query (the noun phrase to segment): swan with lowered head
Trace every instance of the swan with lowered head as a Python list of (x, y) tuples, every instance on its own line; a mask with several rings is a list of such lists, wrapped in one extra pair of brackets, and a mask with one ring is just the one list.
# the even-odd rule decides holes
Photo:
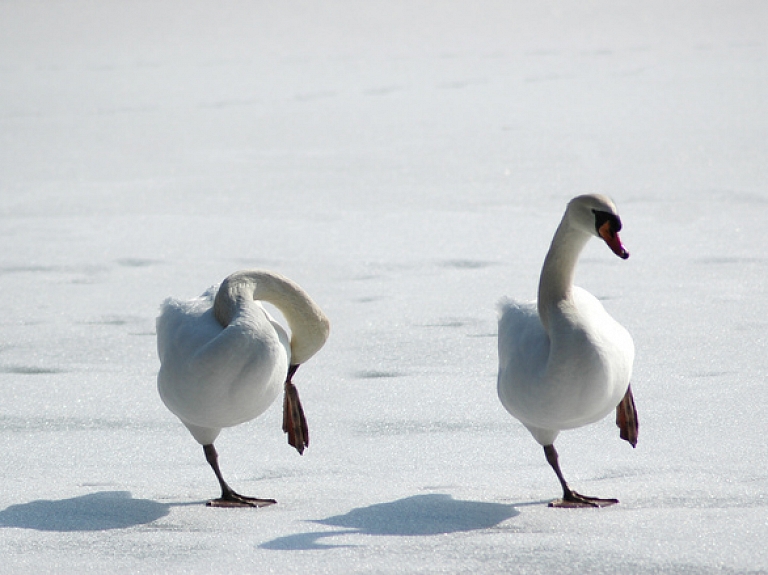
[[(313, 356), (324, 344), (329, 334), (329, 321), (322, 311), (303, 289), (287, 278), (265, 270), (244, 270), (228, 276), (218, 288), (211, 288), (198, 298), (186, 301), (169, 298), (163, 304), (157, 322), (157, 345), (161, 365), (158, 377), (158, 391), (163, 402), (182, 422), (201, 445), (221, 487), (221, 497), (207, 502), (210, 507), (259, 507), (276, 503), (271, 499), (260, 499), (241, 495), (232, 490), (222, 477), (213, 443), (222, 429), (254, 419), (265, 411), (279, 395), (281, 387), (285, 389), (283, 429), (288, 435), (288, 442), (302, 454), (309, 441), (306, 421), (292, 378), (299, 366)], [(282, 326), (269, 315), (259, 300), (270, 302), (283, 314), (290, 328), (290, 338)]]
[(618, 235), (622, 225), (615, 206), (609, 198), (599, 195), (582, 195), (571, 200), (555, 234), (543, 265), (536, 304), (525, 304), (507, 300), (500, 304), (498, 347), (499, 356), (498, 393), (501, 402), (509, 413), (522, 422), (540, 444), (563, 489), (563, 498), (549, 503), (554, 507), (598, 507), (618, 503), (617, 499), (604, 499), (581, 495), (570, 489), (561, 472), (554, 442), (560, 431), (579, 427), (598, 421), (615, 409), (621, 438), (636, 446), (638, 429), (637, 416), (630, 384), (634, 353), (633, 341), (628, 332), (607, 313), (599, 301), (587, 291), (573, 285), (573, 278), (578, 257), (589, 239), (594, 236), (600, 237), (616, 255), (623, 259), (630, 257)]

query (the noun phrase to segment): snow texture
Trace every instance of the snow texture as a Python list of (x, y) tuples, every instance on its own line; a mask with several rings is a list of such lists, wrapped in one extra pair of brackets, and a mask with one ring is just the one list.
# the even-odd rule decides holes
[[(768, 572), (768, 401), (767, 397), (768, 212), (768, 3), (761, 1), (489, 0), (153, 1), (7, 0), (0, 3), (0, 295), (0, 573), (521, 573), (727, 574)], [(597, 240), (589, 243), (576, 276), (633, 335), (637, 350), (633, 387), (641, 424), (637, 450), (620, 440), (612, 418), (561, 435), (557, 443), (564, 472), (576, 490), (622, 501), (602, 510), (549, 509), (560, 488), (539, 447), (496, 398), (496, 304), (502, 297), (535, 298), (540, 265), (567, 200), (586, 191), (609, 194), (620, 208), (629, 260), (621, 261)], [(305, 288), (332, 318), (331, 340), (295, 377), (310, 425), (311, 445), (302, 458), (285, 443), (279, 401), (257, 420), (223, 432), (217, 442), (223, 472), (236, 491), (279, 501), (261, 510), (208, 509), (202, 504), (219, 490), (200, 448), (156, 395), (155, 317), (166, 296), (194, 297), (236, 269), (265, 267), (289, 276)]]

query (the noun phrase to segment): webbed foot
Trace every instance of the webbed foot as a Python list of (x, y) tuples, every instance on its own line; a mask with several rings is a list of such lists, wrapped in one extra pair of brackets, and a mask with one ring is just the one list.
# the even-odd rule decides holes
[(299, 397), (297, 388), (292, 382), (292, 377), (299, 365), (292, 365), (289, 369), (287, 378), (284, 387), (284, 392), (283, 431), (288, 434), (288, 443), (295, 448), (302, 455), (304, 450), (309, 444), (309, 436), (307, 423)]
[(232, 491), (223, 495), (220, 498), (208, 501), (205, 506), (212, 507), (226, 508), (241, 507), (253, 507), (258, 508), (276, 504), (275, 499), (263, 499), (244, 496)]
[(570, 493), (566, 493), (562, 499), (551, 501), (548, 505), (549, 507), (562, 508), (595, 508), (605, 507), (619, 503), (618, 499), (608, 499), (586, 496), (584, 496), (573, 491), (570, 491)]

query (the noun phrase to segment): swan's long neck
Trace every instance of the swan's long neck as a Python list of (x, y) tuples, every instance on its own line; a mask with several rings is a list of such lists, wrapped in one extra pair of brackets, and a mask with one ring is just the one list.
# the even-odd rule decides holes
[(217, 293), (213, 306), (214, 315), (222, 326), (227, 326), (233, 319), (245, 300), (261, 300), (269, 302), (279, 309), (288, 323), (291, 331), (291, 364), (298, 365), (307, 360), (321, 348), (327, 339), (330, 327), (328, 319), (306, 292), (294, 282), (280, 275), (262, 270), (247, 270), (234, 273), (223, 281)]
[(557, 229), (544, 262), (540, 278), (537, 305), (540, 318), (544, 327), (548, 332), (551, 314), (563, 300), (569, 299), (571, 295), (576, 264), (581, 252), (590, 238), (588, 234), (571, 226), (566, 215)]

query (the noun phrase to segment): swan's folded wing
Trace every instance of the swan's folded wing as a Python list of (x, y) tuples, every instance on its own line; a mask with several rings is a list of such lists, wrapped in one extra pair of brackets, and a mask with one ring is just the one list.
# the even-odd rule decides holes
[(173, 298), (166, 299), (161, 306), (160, 314), (156, 320), (156, 326), (158, 355), (162, 363), (168, 355), (176, 355), (176, 347), (181, 344), (193, 352), (212, 339), (223, 329), (213, 316), (212, 307), (214, 294), (210, 290), (198, 298), (187, 300), (180, 300)]
[(288, 358), (281, 340), (264, 315), (260, 323), (234, 321), (225, 328), (219, 325), (210, 310), (196, 318), (174, 317), (174, 313), (164, 314), (164, 319), (158, 321), (158, 335), (168, 338), (159, 349), (162, 353), (160, 370), (158, 374), (158, 390), (165, 405), (184, 422), (200, 427), (219, 428), (235, 425), (254, 418), (265, 411), (278, 395), (285, 375)]
[(540, 376), (546, 366), (549, 355), (549, 339), (540, 321), (535, 303), (522, 303), (511, 300), (503, 300), (499, 305), (498, 346), (500, 377), (505, 373), (505, 377), (523, 377), (527, 378)]

